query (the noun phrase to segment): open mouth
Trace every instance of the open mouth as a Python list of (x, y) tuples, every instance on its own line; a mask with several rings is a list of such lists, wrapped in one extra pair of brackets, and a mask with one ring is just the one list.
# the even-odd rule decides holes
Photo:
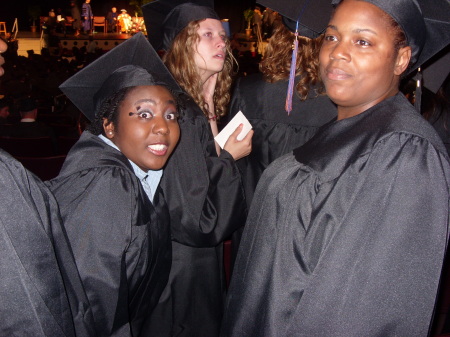
[(166, 154), (168, 149), (168, 146), (165, 144), (152, 144), (147, 147), (150, 152), (156, 155), (161, 156)]

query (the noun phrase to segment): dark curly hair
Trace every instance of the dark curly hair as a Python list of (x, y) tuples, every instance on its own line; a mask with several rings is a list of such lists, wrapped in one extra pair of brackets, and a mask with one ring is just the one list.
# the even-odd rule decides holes
[[(280, 15), (277, 15), (274, 24), (273, 34), (270, 39), (265, 51), (264, 57), (259, 66), (260, 71), (263, 73), (264, 80), (271, 83), (283, 80), (287, 80), (289, 78), (292, 55), (292, 47), (295, 36), (283, 23)], [(301, 36), (298, 37), (299, 44), (296, 65), (296, 76), (300, 76), (300, 80), (296, 86), (296, 90), (301, 100), (305, 100), (312, 86), (318, 85), (316, 94), (325, 92), (319, 76), (319, 58), (318, 56), (323, 38), (322, 34), (319, 38), (313, 39)]]

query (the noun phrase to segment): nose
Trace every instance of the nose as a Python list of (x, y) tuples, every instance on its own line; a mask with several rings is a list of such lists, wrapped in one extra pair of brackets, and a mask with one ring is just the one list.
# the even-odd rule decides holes
[(164, 117), (166, 116), (157, 116), (155, 117), (154, 118), (154, 123), (152, 128), (152, 132), (156, 134), (168, 134), (169, 132), (169, 127), (168, 125), (169, 121)]
[(330, 52), (330, 59), (335, 60), (346, 60), (346, 61), (350, 60), (350, 53), (348, 44), (344, 41), (340, 41), (335, 44)]
[(223, 37), (219, 36), (216, 38), (218, 39), (217, 43), (217, 47), (222, 48), (224, 48), (226, 44), (226, 43)]

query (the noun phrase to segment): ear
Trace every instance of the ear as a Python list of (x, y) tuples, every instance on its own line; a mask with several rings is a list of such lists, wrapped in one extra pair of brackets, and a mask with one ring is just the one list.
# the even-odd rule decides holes
[(115, 130), (114, 124), (106, 119), (105, 117), (103, 120), (103, 126), (105, 134), (108, 139), (112, 139), (114, 138)]
[(409, 64), (411, 57), (411, 47), (407, 46), (407, 47), (400, 48), (398, 52), (394, 70), (394, 74), (397, 75), (401, 75), (407, 68)]

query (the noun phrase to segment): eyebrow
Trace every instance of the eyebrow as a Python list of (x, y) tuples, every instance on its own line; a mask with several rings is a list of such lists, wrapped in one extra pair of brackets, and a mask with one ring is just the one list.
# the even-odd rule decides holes
[[(149, 103), (156, 104), (156, 102), (152, 99), (141, 99), (137, 101), (133, 104), (136, 106), (142, 103), (151, 102)], [(176, 105), (176, 104), (175, 100), (171, 99), (170, 99), (165, 102), (171, 104)]]
[[(378, 35), (375, 31), (367, 28), (358, 28), (351, 31), (354, 33), (359, 33), (366, 32), (370, 33), (374, 35)], [(337, 27), (333, 25), (329, 25), (326, 27), (336, 31), (339, 31)]]

